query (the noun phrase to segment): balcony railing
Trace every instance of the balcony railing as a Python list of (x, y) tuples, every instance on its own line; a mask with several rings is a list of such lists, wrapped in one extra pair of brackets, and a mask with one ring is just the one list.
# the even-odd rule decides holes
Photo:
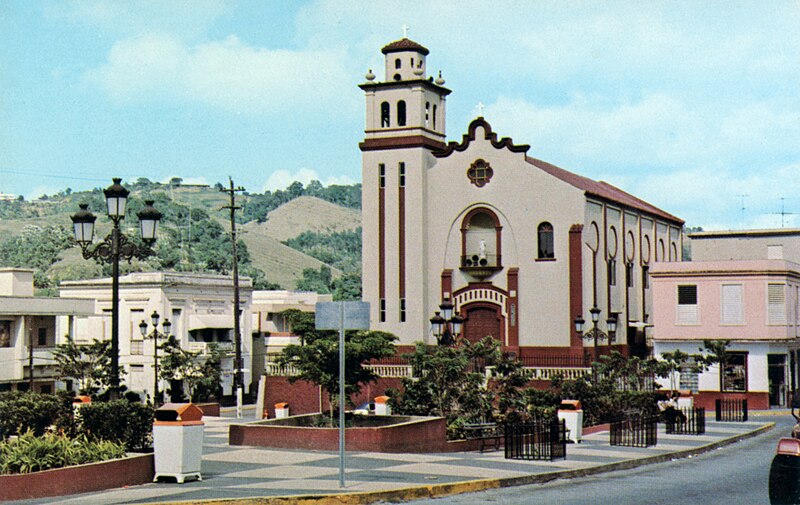
[(480, 255), (476, 254), (468, 254), (462, 256), (460, 270), (474, 277), (481, 278), (485, 278), (502, 269), (501, 255), (489, 254)]
[(209, 354), (209, 346), (212, 344), (216, 344), (219, 350), (226, 353), (234, 352), (234, 346), (233, 342), (214, 342), (210, 343), (204, 342), (189, 342), (187, 346), (187, 350), (191, 352), (200, 352), (203, 354)]

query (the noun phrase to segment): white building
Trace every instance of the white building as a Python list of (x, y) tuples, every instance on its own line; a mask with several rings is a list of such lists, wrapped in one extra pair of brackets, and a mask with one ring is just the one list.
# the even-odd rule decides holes
[(55, 346), (74, 336), (76, 319), (94, 314), (95, 308), (94, 301), (74, 298), (47, 298), (34, 296), (33, 269), (1, 268), (0, 273), (0, 391), (17, 390), (29, 390), (32, 377), (34, 392), (52, 393), (56, 388), (56, 376), (52, 351)]
[[(233, 394), (235, 348), (232, 279), (228, 276), (195, 273), (152, 272), (130, 274), (120, 277), (119, 361), (121, 380), (131, 391), (143, 391), (152, 396), (154, 380), (154, 341), (142, 337), (139, 326), (141, 320), (150, 323), (150, 316), (154, 311), (171, 322), (171, 333), (179, 339), (183, 348), (206, 354), (210, 343), (216, 343), (227, 355), (222, 361), (223, 371), (222, 386), (224, 395)], [(111, 278), (77, 281), (64, 281), (59, 289), (62, 297), (96, 300), (92, 316), (79, 318), (75, 322), (75, 342), (80, 343), (111, 338)], [(245, 394), (251, 388), (253, 345), (250, 311), (252, 296), (252, 281), (248, 278), (240, 278), (240, 307), (242, 312), (240, 323), (244, 384)], [(159, 384), (159, 390), (164, 391), (167, 384)]]
[(361, 87), (366, 97), (365, 138), (362, 143), (363, 298), (371, 304), (371, 327), (399, 335), (401, 345), (408, 346), (419, 340), (434, 343), (429, 333), (430, 319), (444, 300), (449, 300), (464, 320), (463, 336), (472, 341), (491, 335), (507, 351), (516, 353), (524, 360), (547, 356), (583, 357), (587, 343), (575, 330), (573, 322), (578, 315), (590, 322), (590, 309), (595, 306), (601, 310), (600, 329), (606, 330), (605, 319), (614, 316), (618, 321), (615, 345), (618, 350), (645, 353), (643, 330), (653, 309), (647, 269), (654, 261), (681, 261), (682, 220), (605, 182), (591, 180), (529, 156), (530, 147), (499, 136), (482, 116), (472, 121), (460, 141), (446, 143), (446, 98), (450, 93), (441, 76), (428, 78), (428, 49), (406, 38), (382, 47), (386, 63), (383, 83), (370, 71)]
[(252, 328), (254, 338), (263, 337), (264, 350), (267, 354), (280, 353), (288, 344), (299, 344), (299, 338), (294, 334), (290, 324), (282, 314), (285, 310), (293, 309), (305, 312), (314, 312), (316, 303), (332, 301), (332, 294), (320, 294), (313, 292), (303, 292), (279, 290), (272, 290), (268, 291), (254, 291), (252, 297)]

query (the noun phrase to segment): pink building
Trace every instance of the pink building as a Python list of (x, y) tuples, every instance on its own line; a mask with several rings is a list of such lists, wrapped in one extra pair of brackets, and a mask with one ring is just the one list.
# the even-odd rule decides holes
[(751, 408), (756, 409), (787, 405), (789, 393), (797, 388), (797, 365), (800, 346), (800, 265), (796, 258), (784, 259), (784, 250), (795, 251), (792, 243), (800, 239), (800, 230), (761, 230), (738, 232), (708, 232), (691, 235), (694, 260), (689, 262), (654, 264), (651, 270), (653, 293), (653, 347), (656, 356), (679, 349), (689, 354), (698, 354), (704, 339), (730, 339), (728, 364), (722, 369), (717, 365), (700, 374), (686, 368), (675, 378), (680, 389), (690, 389), (697, 393), (697, 402), (708, 406), (723, 393), (746, 397)]

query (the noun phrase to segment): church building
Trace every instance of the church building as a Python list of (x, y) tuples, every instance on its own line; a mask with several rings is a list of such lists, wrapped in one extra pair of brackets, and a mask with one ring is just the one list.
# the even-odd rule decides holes
[[(654, 262), (681, 261), (683, 220), (605, 182), (591, 180), (530, 156), (530, 146), (499, 137), (483, 117), (477, 117), (468, 126), (460, 141), (446, 141), (446, 97), (451, 93), (440, 74), (429, 77), (426, 62), (429, 50), (406, 37), (383, 47), (385, 74), (382, 82), (370, 70), (361, 86), (366, 98), (366, 133), (362, 143), (363, 299), (371, 303), (371, 328), (397, 334), (403, 347), (419, 341), (436, 344), (430, 322), (442, 305), (464, 320), (459, 334), (473, 342), (489, 335), (525, 361), (541, 358), (583, 357), (593, 346), (610, 344), (623, 353), (645, 354), (652, 303), (648, 270)], [(585, 321), (581, 334), (576, 328), (576, 319)]]

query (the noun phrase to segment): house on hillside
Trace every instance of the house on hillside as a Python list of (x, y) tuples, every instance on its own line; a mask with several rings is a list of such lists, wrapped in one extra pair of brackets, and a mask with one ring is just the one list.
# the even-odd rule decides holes
[(680, 387), (697, 393), (697, 402), (709, 406), (722, 393), (748, 398), (750, 408), (765, 409), (771, 406), (787, 406), (790, 392), (798, 388), (798, 360), (800, 356), (800, 230), (796, 229), (704, 232), (690, 234), (693, 261), (683, 263), (655, 264), (651, 272), (654, 295), (653, 341), (655, 355), (680, 350), (688, 354), (697, 354), (705, 339), (730, 340), (728, 361), (721, 368), (718, 364), (699, 374), (689, 365), (678, 376)]
[(77, 319), (94, 314), (95, 306), (93, 300), (70, 298), (50, 298), (34, 296), (33, 269), (0, 268), (0, 391), (29, 390), (44, 393), (53, 393), (57, 387), (57, 378), (52, 351), (58, 343), (62, 343), (68, 338), (74, 338)]
[(366, 136), (359, 146), (362, 152), (363, 299), (371, 303), (371, 328), (397, 334), (403, 347), (418, 341), (437, 343), (431, 334), (431, 320), (441, 306), (450, 304), (463, 321), (462, 335), (473, 342), (489, 335), (528, 364), (547, 358), (550, 363), (570, 363), (584, 355), (594, 343), (575, 330), (575, 318), (591, 321), (591, 308), (599, 308), (599, 330), (608, 332), (607, 319), (617, 320), (613, 339), (599, 342), (623, 353), (646, 354), (645, 331), (653, 311), (649, 272), (656, 262), (681, 262), (683, 220), (605, 182), (592, 180), (530, 156), (530, 146), (499, 137), (485, 117), (472, 120), (460, 141), (446, 142), (446, 97), (451, 93), (441, 76), (429, 77), (426, 60), (430, 50), (404, 37), (381, 48), (386, 60), (383, 82), (370, 71), (361, 87), (366, 97)]

